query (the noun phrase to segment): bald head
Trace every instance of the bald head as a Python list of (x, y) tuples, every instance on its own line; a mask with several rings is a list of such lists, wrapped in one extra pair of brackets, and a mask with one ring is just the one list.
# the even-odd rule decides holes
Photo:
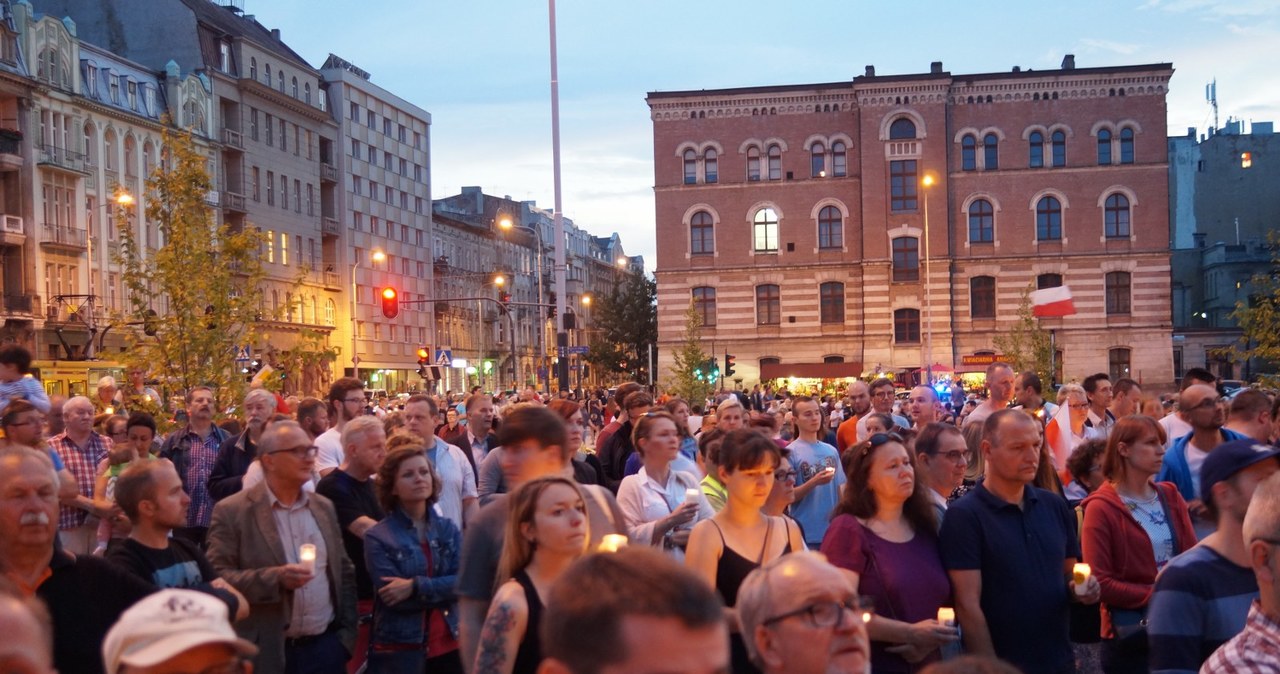
[(1179, 397), (1179, 410), (1184, 419), (1196, 430), (1214, 430), (1219, 428), (1225, 423), (1225, 414), (1218, 402), (1219, 398), (1218, 392), (1214, 387), (1203, 384), (1195, 384), (1182, 391)]
[(921, 385), (913, 388), (908, 399), (909, 410), (913, 424), (918, 427), (937, 421), (938, 399), (936, 392), (932, 387)]

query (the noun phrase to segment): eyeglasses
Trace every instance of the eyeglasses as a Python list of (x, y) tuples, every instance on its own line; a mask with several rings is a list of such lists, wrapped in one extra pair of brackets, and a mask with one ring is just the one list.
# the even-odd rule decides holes
[(774, 473), (775, 482), (784, 482), (788, 480), (796, 480), (798, 473), (794, 470), (779, 470)]
[(345, 398), (342, 402), (349, 403), (353, 403), (364, 404), (368, 401), (363, 396), (358, 398)]
[(1216, 407), (1219, 401), (1217, 398), (1208, 398), (1195, 405), (1187, 407), (1186, 411), (1201, 409)]
[(971, 462), (973, 457), (973, 452), (970, 450), (954, 450), (944, 453), (935, 453), (934, 456), (940, 456), (950, 462), (959, 464), (960, 463), (967, 464)]
[(894, 391), (878, 391), (873, 394), (873, 397), (879, 399), (889, 399), (894, 397)]
[(1088, 409), (1090, 404), (1086, 403), (1069, 403), (1070, 409), (1083, 410)]
[(816, 602), (792, 611), (765, 620), (760, 624), (767, 626), (796, 616), (805, 616), (811, 627), (819, 629), (834, 628), (838, 629), (846, 625), (845, 615), (858, 615), (861, 611), (861, 617), (864, 622), (869, 622), (871, 615), (871, 601), (864, 597), (859, 597), (840, 601), (828, 601)]
[(288, 453), (300, 459), (315, 457), (318, 453), (318, 447), (312, 445), (279, 449), (267, 453), (270, 454), (275, 454)]

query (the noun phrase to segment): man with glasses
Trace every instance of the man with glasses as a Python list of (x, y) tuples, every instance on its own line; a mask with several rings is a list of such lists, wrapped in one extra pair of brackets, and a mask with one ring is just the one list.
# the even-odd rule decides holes
[(780, 557), (751, 572), (740, 586), (736, 606), (750, 660), (766, 674), (866, 674), (870, 672), (870, 648), (866, 627), (869, 616), (858, 601), (855, 575), (832, 566), (820, 553), (801, 551)]
[(1280, 478), (1273, 476), (1257, 486), (1243, 522), (1243, 538), (1248, 558), (1259, 587), (1259, 598), (1252, 603), (1243, 630), (1215, 652), (1200, 670), (1206, 674), (1271, 673), (1280, 672)]
[(208, 479), (218, 455), (218, 449), (229, 437), (228, 433), (213, 423), (214, 407), (214, 394), (211, 388), (199, 386), (189, 390), (185, 397), (188, 422), (186, 427), (171, 433), (161, 445), (160, 456), (172, 462), (191, 501), (187, 514), (186, 526), (175, 528), (173, 534), (203, 547), (212, 512), (213, 502), (208, 493)]
[(910, 421), (900, 415), (893, 413), (893, 409), (895, 397), (895, 387), (893, 381), (887, 378), (882, 377), (873, 381), (869, 388), (871, 409), (869, 413), (861, 416), (858, 421), (856, 427), (858, 441), (866, 440), (870, 434), (866, 426), (866, 421), (871, 413), (890, 415), (896, 425), (902, 428), (910, 428)]
[(972, 458), (972, 453), (959, 429), (953, 425), (935, 422), (920, 427), (914, 446), (918, 476), (928, 488), (928, 495), (935, 508), (938, 522), (942, 522), (948, 506), (948, 499), (955, 489), (963, 483), (966, 470)]
[(208, 491), (211, 498), (216, 502), (242, 490), (244, 477), (257, 455), (256, 445), (265, 427), (274, 415), (277, 403), (274, 394), (262, 388), (254, 388), (247, 393), (244, 402), (245, 428), (239, 436), (227, 439), (221, 446), (208, 479)]
[(1187, 503), (1198, 538), (1202, 539), (1212, 532), (1215, 526), (1214, 518), (1210, 516), (1204, 504), (1204, 495), (1200, 489), (1202, 467), (1211, 451), (1219, 445), (1233, 440), (1244, 439), (1241, 435), (1224, 427), (1225, 415), (1219, 402), (1219, 394), (1213, 386), (1197, 384), (1184, 389), (1179, 398), (1179, 410), (1191, 427), (1191, 432), (1176, 440), (1164, 457), (1161, 471), (1155, 480), (1173, 482)]
[(335, 381), (331, 386), (327, 399), (329, 404), (328, 417), (332, 427), (315, 438), (315, 444), (320, 450), (315, 464), (322, 477), (337, 469), (344, 459), (344, 451), (341, 439), (342, 430), (347, 422), (365, 414), (367, 403), (363, 383), (354, 377), (344, 377)]
[(248, 659), (259, 651), (250, 641), (238, 638), (229, 621), (227, 607), (207, 595), (189, 590), (167, 589), (154, 594), (125, 611), (107, 634), (102, 646), (103, 656), (108, 672), (115, 674), (170, 674), (176, 672), (199, 672), (203, 674), (247, 674), (252, 671)]
[(265, 481), (216, 504), (209, 533), (209, 559), (216, 571), (250, 601), (250, 617), (236, 625), (239, 633), (259, 647), (255, 670), (274, 673), (289, 671), (342, 674), (354, 643), (357, 621), (354, 568), (345, 551), (338, 520), (332, 503), (322, 495), (306, 492), (302, 486), (310, 480), (318, 450), (296, 421), (280, 421), (267, 426), (259, 440), (259, 454)]
[[(1259, 586), (1251, 566), (1256, 558), (1252, 539), (1246, 542), (1244, 523), (1259, 486), (1280, 471), (1280, 449), (1247, 439), (1226, 443), (1214, 448), (1203, 463), (1200, 476), (1205, 509), (1216, 519), (1216, 530), (1197, 545), (1170, 560), (1157, 577), (1147, 613), (1151, 671), (1166, 673), (1195, 673), (1217, 648), (1244, 629), (1252, 602), (1259, 598)], [(1273, 528), (1268, 535), (1280, 541), (1280, 536)]]
[(820, 546), (830, 520), (832, 512), (839, 500), (847, 479), (841, 465), (840, 456), (835, 447), (820, 440), (818, 434), (824, 426), (821, 409), (817, 400), (806, 396), (793, 397), (792, 408), (799, 436), (786, 447), (791, 453), (789, 457), (798, 474), (791, 513), (804, 532), (805, 542), (813, 550)]

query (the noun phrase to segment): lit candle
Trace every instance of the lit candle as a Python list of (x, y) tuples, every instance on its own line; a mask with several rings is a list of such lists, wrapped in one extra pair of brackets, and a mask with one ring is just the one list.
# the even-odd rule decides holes
[(617, 552), (620, 548), (624, 547), (628, 544), (628, 540), (627, 536), (618, 534), (607, 534), (602, 539), (598, 547), (598, 552)]
[(939, 607), (937, 615), (937, 622), (945, 626), (954, 626), (956, 618), (954, 609), (950, 607)]
[(701, 490), (697, 488), (690, 488), (686, 490), (685, 497), (685, 502), (696, 502), (699, 498), (701, 494)]
[(1073, 568), (1073, 578), (1076, 594), (1083, 596), (1088, 593), (1086, 587), (1091, 574), (1091, 567), (1086, 563), (1076, 563)]
[(299, 561), (306, 568), (309, 573), (314, 573), (316, 560), (317, 550), (316, 545), (307, 543), (300, 546), (298, 555)]

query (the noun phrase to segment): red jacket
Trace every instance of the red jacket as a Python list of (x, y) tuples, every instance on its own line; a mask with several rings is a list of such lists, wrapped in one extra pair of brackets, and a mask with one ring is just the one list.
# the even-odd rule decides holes
[[(1090, 566), (1101, 587), (1102, 615), (1102, 637), (1114, 637), (1109, 608), (1140, 609), (1147, 606), (1153, 590), (1157, 569), (1152, 543), (1146, 532), (1130, 513), (1111, 482), (1106, 482), (1082, 502), (1084, 517), (1081, 537), (1083, 558)], [(1169, 482), (1159, 482), (1154, 484), (1172, 526), (1175, 556), (1195, 545), (1197, 541), (1186, 504), (1175, 485)]]

